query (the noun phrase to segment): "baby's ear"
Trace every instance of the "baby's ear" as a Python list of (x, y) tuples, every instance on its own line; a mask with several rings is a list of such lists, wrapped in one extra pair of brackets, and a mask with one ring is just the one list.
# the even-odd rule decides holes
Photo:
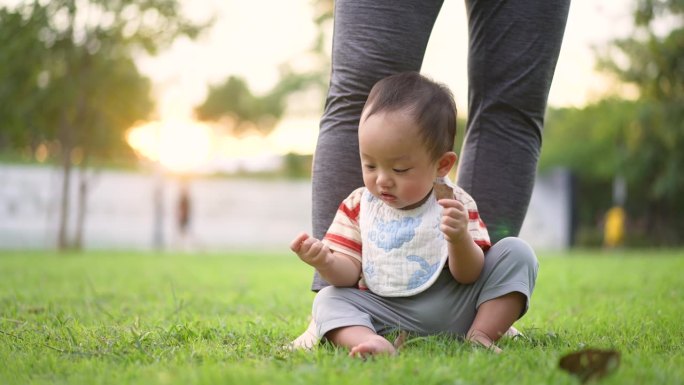
[(443, 177), (447, 175), (455, 165), (458, 158), (457, 154), (451, 151), (445, 153), (438, 159), (437, 164), (438, 170), (437, 168), (437, 173), (439, 177)]

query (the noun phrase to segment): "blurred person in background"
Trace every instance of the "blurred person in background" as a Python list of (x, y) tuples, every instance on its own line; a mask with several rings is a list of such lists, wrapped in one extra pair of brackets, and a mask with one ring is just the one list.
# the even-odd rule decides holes
[(192, 207), (189, 183), (186, 179), (180, 181), (177, 204), (176, 207), (176, 221), (178, 238), (177, 239), (177, 248), (183, 251), (188, 251), (190, 247), (191, 235), (191, 221)]

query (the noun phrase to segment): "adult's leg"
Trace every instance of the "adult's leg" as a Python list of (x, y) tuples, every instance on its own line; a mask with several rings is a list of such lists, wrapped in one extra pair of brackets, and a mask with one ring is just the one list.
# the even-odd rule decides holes
[(501, 1), (467, 0), (469, 31), (469, 111), (467, 133), (462, 150), (458, 173), (458, 182), (477, 202), (480, 214), (487, 225), (493, 243), (507, 236), (517, 236), (525, 216), (534, 184), (542, 139), (542, 131), (548, 95), (560, 49), (568, 13), (570, 0), (513, 0)]
[[(442, 0), (337, 0), (335, 4), (331, 78), (314, 158), (312, 185), (312, 221), (314, 237), (321, 239), (331, 223), (339, 204), (354, 189), (363, 185), (358, 149), (357, 131), (360, 115), (370, 89), (380, 79), (399, 72), (420, 70), (431, 31), (442, 4)], [(317, 291), (328, 285), (316, 272), (311, 289)]]

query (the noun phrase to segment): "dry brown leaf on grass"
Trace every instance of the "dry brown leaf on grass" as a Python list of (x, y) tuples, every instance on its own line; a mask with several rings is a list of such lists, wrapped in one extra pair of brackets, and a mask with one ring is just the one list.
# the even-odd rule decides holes
[(619, 365), (620, 361), (620, 352), (613, 350), (589, 349), (585, 349), (567, 354), (562, 357), (559, 362), (559, 367), (572, 375), (576, 376), (583, 384), (597, 380), (615, 371)]
[(401, 347), (402, 348), (406, 341), (408, 333), (407, 332), (402, 330), (394, 341), (393, 344), (394, 348), (398, 351)]

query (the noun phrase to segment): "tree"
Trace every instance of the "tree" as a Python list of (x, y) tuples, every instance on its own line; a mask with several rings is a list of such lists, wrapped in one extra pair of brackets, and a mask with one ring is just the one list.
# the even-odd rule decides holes
[(643, 218), (648, 236), (665, 244), (682, 243), (680, 235), (684, 232), (684, 220), (680, 214), (684, 209), (681, 193), (684, 189), (684, 155), (681, 150), (684, 145), (684, 67), (684, 0), (637, 0), (634, 14), (635, 32), (632, 36), (614, 40), (609, 48), (601, 54), (599, 68), (616, 76), (619, 81), (636, 86), (639, 92), (639, 103), (634, 121), (624, 133), (622, 140), (625, 154), (622, 166), (631, 198), (631, 213)]
[(23, 6), (15, 10), (0, 8), (0, 46), (4, 48), (0, 49), (0, 120), (2, 124), (0, 128), (0, 149), (30, 146), (33, 151), (43, 138), (41, 133), (37, 132), (33, 112), (37, 110), (41, 103), (41, 98), (37, 96), (45, 85), (45, 78), (41, 73), (42, 68), (40, 64), (44, 59), (44, 45), (38, 38), (41, 27), (46, 23), (47, 15), (46, 9), (38, 9), (34, 12), (24, 12)]
[(631, 221), (631, 242), (640, 237), (652, 244), (682, 244), (680, 234), (684, 233), (684, 220), (680, 214), (684, 209), (681, 193), (684, 189), (684, 155), (681, 150), (684, 145), (684, 20), (684, 0), (637, 0), (634, 14), (635, 30), (631, 36), (614, 40), (599, 52), (598, 69), (614, 76), (618, 83), (632, 85), (638, 92), (635, 100), (625, 99), (622, 95), (612, 96), (582, 109), (562, 109), (548, 111), (541, 165), (542, 170), (559, 164), (573, 170), (577, 178), (581, 199), (579, 219), (585, 226), (593, 223), (612, 203), (612, 184), (615, 177), (624, 178), (628, 191), (625, 205)]
[[(13, 91), (22, 90), (20, 94), (0, 92), (0, 105), (10, 106), (0, 111), (0, 118), (9, 117), (11, 130), (0, 136), (6, 142), (12, 141), (16, 145), (32, 142), (54, 141), (59, 144), (63, 178), (58, 247), (65, 248), (69, 246), (67, 227), (69, 210), (69, 193), (72, 170), (75, 160), (84, 165), (93, 157), (105, 158), (113, 153), (125, 151), (123, 132), (137, 120), (147, 118), (153, 106), (149, 93), (149, 81), (139, 73), (132, 59), (135, 54), (143, 52), (153, 54), (182, 34), (194, 38), (207, 25), (192, 22), (181, 16), (179, 1), (173, 0), (90, 0), (86, 1), (58, 0), (47, 2), (34, 1), (21, 4), (12, 9), (4, 8), (0, 9), (0, 36), (8, 45), (8, 51), (20, 54), (12, 57), (2, 56), (0, 64), (9, 63), (9, 69), (2, 76), (11, 76), (10, 84)], [(24, 61), (24, 51), (32, 53), (28, 61)], [(83, 195), (88, 191), (82, 183), (80, 190)], [(20, 133), (28, 127), (29, 135)], [(85, 194), (78, 201), (85, 203)]]
[(546, 117), (544, 140), (539, 166), (541, 172), (560, 166), (570, 170), (574, 177), (574, 192), (577, 197), (575, 209), (576, 242), (583, 245), (600, 245), (600, 229), (597, 228), (603, 215), (613, 204), (613, 181), (616, 175), (621, 175), (625, 156), (621, 139), (636, 119), (637, 102), (615, 98), (609, 98), (583, 108), (548, 109)]
[(270, 132), (285, 112), (288, 96), (312, 84), (320, 83), (320, 75), (315, 73), (301, 74), (287, 70), (276, 85), (264, 96), (255, 96), (243, 78), (231, 75), (222, 85), (210, 87), (208, 95), (204, 102), (195, 111), (198, 119), (218, 121), (228, 119), (232, 134), (239, 134), (252, 128), (262, 133)]
[(570, 170), (576, 175), (590, 179), (611, 179), (620, 171), (624, 161), (623, 145), (624, 137), (637, 117), (636, 111), (639, 105), (637, 102), (615, 98), (608, 98), (582, 108), (569, 108), (551, 109), (547, 112), (544, 137), (544, 144), (539, 165), (540, 170), (547, 170), (560, 165)]
[(301, 72), (293, 70), (289, 65), (283, 65), (278, 83), (263, 96), (255, 96), (243, 78), (236, 76), (231, 76), (222, 84), (215, 86), (211, 86), (207, 97), (203, 103), (195, 109), (198, 119), (216, 121), (227, 120), (233, 134), (239, 134), (251, 128), (264, 134), (270, 132), (282, 117), (285, 111), (289, 96), (299, 91), (312, 87), (323, 91), (328, 83), (328, 75), (329, 62), (328, 55), (325, 51), (325, 45), (327, 33), (330, 28), (329, 23), (332, 19), (333, 1), (329, 0), (316, 0), (311, 3), (314, 8), (314, 21), (317, 26), (317, 35), (308, 53), (315, 57), (320, 64), (319, 68), (309, 72)]

